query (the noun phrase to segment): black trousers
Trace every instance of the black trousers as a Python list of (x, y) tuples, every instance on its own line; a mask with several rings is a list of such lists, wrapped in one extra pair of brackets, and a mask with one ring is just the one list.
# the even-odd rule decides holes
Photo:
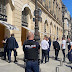
[(10, 49), (9, 50), (8, 60), (11, 62), (11, 54), (12, 50), (14, 51), (14, 55), (15, 60), (13, 61), (16, 61), (17, 52), (15, 51), (17, 50), (11, 49)]
[(47, 56), (47, 51), (49, 50), (42, 50), (42, 58), (41, 63), (43, 63), (43, 60), (45, 56), (45, 62), (46, 64)]
[(8, 50), (5, 46), (4, 49), (4, 59), (6, 59), (6, 52), (8, 57)]
[(65, 49), (62, 50), (63, 54), (64, 58), (63, 56), (63, 61), (65, 61)]
[(59, 50), (55, 49), (55, 59), (57, 60), (59, 52)]
[(63, 55), (65, 59), (65, 49), (62, 50), (63, 54)]
[(49, 60), (49, 50), (48, 52), (48, 62)]

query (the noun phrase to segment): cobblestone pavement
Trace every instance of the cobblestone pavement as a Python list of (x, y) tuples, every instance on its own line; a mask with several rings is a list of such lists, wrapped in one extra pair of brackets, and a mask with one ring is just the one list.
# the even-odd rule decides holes
[[(50, 51), (50, 61), (48, 62), (46, 64), (44, 63), (43, 64), (40, 64), (40, 70), (41, 72), (56, 72), (56, 67), (57, 67), (57, 70), (59, 69), (59, 71), (57, 71), (57, 72), (72, 72), (71, 70), (71, 67), (72, 65), (71, 64), (68, 64), (68, 59), (66, 58), (66, 62), (62, 64), (62, 66), (60, 66), (60, 59), (63, 58), (62, 51), (60, 50), (60, 52), (59, 52), (59, 60), (58, 61), (54, 60), (54, 50), (52, 50)], [(0, 59), (0, 72), (25, 72), (25, 69), (24, 69), (23, 55), (21, 55), (17, 57), (18, 63), (15, 64), (13, 61), (13, 58), (12, 58), (12, 62), (11, 63), (9, 63), (5, 61)], [(66, 54), (67, 54), (67, 50), (66, 50)]]

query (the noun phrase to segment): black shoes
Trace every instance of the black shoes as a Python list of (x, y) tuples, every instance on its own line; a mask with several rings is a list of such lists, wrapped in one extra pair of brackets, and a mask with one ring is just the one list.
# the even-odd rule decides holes
[(19, 61), (15, 60), (14, 63), (18, 62)]

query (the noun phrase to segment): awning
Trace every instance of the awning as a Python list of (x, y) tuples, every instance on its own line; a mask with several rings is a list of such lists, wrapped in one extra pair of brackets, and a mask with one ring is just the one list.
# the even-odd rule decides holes
[(15, 30), (19, 31), (19, 29), (13, 25), (9, 24), (8, 23), (4, 21), (0, 21), (1, 24), (7, 27), (7, 29), (11, 30)]
[(55, 36), (58, 36), (50, 33), (46, 33), (39, 31), (41, 33), (45, 35), (48, 35), (46, 34)]
[(24, 28), (33, 33), (34, 33), (34, 30), (31, 30), (30, 28), (23, 26), (22, 27)]

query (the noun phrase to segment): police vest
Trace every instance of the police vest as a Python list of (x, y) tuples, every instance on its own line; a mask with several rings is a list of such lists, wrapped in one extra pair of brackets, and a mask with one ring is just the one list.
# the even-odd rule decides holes
[(37, 60), (38, 58), (38, 49), (35, 41), (31, 41), (29, 40), (24, 43), (25, 44), (24, 47), (25, 59), (32, 60), (30, 59), (34, 60)]

